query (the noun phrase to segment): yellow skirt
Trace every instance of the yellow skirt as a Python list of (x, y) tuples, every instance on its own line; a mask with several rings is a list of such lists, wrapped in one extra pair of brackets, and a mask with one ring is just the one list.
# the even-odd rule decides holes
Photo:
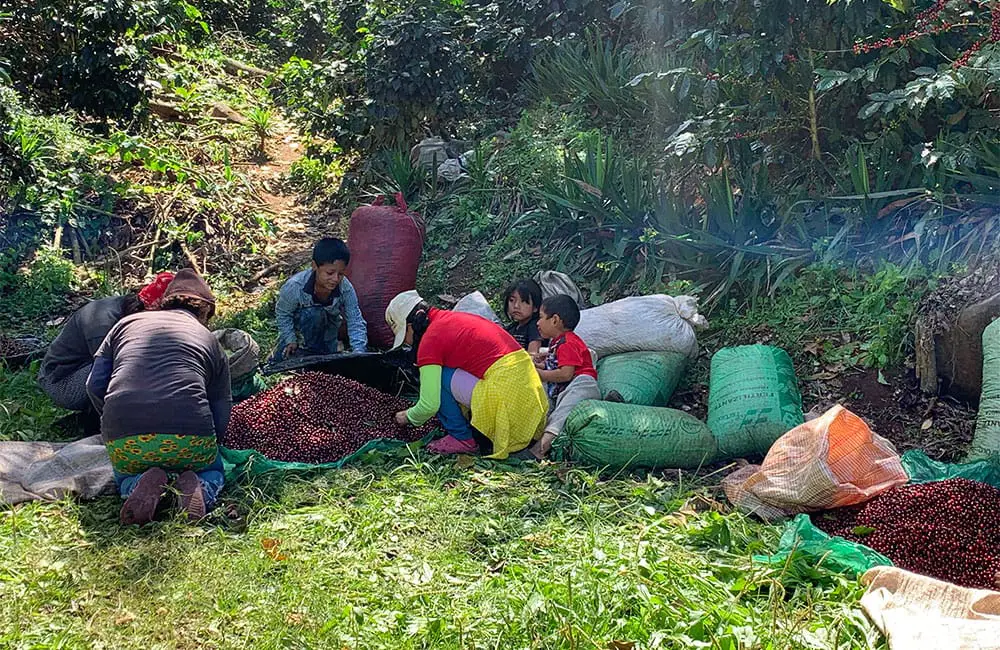
[(493, 442), (493, 453), (489, 458), (504, 459), (511, 453), (519, 451), (541, 436), (545, 426), (548, 409), (548, 399), (543, 386), (529, 354), (522, 349), (503, 356), (491, 366), (473, 390), (471, 409), (471, 425)]

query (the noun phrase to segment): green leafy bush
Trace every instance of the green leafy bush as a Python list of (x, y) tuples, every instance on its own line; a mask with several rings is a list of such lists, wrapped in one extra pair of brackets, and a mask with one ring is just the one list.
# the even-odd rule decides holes
[(80, 111), (101, 118), (131, 117), (145, 100), (148, 91), (146, 76), (151, 60), (150, 47), (169, 38), (184, 41), (208, 30), (198, 9), (184, 0), (38, 0), (31, 2), (0, 0), (0, 13), (8, 12), (9, 16), (0, 45), (0, 59), (9, 60), (9, 75), (16, 89), (32, 93), (45, 106), (55, 108), (66, 104)]
[(289, 182), (300, 191), (309, 195), (327, 196), (338, 191), (344, 172), (344, 165), (338, 157), (328, 161), (322, 157), (314, 157), (310, 155), (306, 155), (292, 163), (288, 176)]
[(60, 116), (42, 116), (25, 108), (16, 93), (9, 88), (0, 85), (0, 214), (7, 215), (0, 222), (0, 237), (5, 242), (0, 257), (0, 274), (17, 268), (24, 256), (36, 247), (41, 239), (60, 229), (69, 247), (98, 247), (115, 203), (122, 191), (121, 186), (102, 170), (94, 157), (91, 141), (71, 120)]
[(286, 104), (300, 115), (315, 132), (335, 137), (340, 145), (366, 149), (403, 147), (425, 129), (438, 133), (454, 128), (456, 120), (465, 114), (467, 104), (469, 53), (457, 32), (462, 16), (450, 3), (424, 0), (417, 3), (410, 3), (387, 14), (370, 16), (363, 60), (358, 62), (335, 57), (316, 62), (294, 57), (284, 66), (281, 76), (284, 83), (282, 97)]
[(920, 300), (929, 287), (927, 274), (920, 272), (907, 273), (894, 264), (882, 264), (874, 273), (866, 274), (854, 268), (817, 264), (806, 267), (799, 276), (782, 287), (773, 298), (764, 298), (748, 305), (734, 299), (722, 307), (713, 322), (713, 330), (728, 344), (767, 342), (783, 347), (791, 353), (800, 367), (839, 368), (860, 365), (875, 368), (887, 368), (901, 363), (913, 348), (912, 326)]
[(43, 247), (36, 252), (30, 263), (25, 268), (15, 271), (0, 271), (0, 310), (4, 315), (4, 320), (10, 322), (12, 318), (31, 319), (47, 315), (62, 303), (66, 294), (73, 288), (74, 276), (74, 265), (71, 261), (62, 256), (62, 252), (49, 247)]

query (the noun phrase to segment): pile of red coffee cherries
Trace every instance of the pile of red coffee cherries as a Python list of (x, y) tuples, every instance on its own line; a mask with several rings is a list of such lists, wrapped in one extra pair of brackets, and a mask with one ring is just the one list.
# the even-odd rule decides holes
[(863, 544), (883, 554), (901, 568), (968, 587), (996, 589), (1000, 570), (1000, 490), (988, 484), (959, 478), (937, 482), (909, 485), (891, 489), (862, 505), (839, 509), (811, 516), (815, 525), (828, 533)]
[(419, 440), (436, 428), (434, 419), (421, 427), (397, 426), (394, 415), (410, 406), (407, 400), (389, 395), (350, 379), (316, 372), (308, 372), (297, 376), (234, 407), (227, 431), (221, 442), (225, 446), (236, 449), (255, 449), (272, 460), (309, 463), (335, 462), (353, 453), (374, 439), (394, 439), (409, 442)]

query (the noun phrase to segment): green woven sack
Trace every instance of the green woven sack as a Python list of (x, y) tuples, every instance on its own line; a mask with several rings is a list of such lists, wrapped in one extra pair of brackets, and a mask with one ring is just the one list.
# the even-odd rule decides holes
[(974, 437), (966, 461), (987, 460), (1000, 465), (1000, 321), (993, 321), (984, 331), (982, 339), (983, 347), (983, 377), (981, 398)]
[(726, 459), (765, 455), (778, 437), (805, 421), (792, 359), (784, 350), (770, 346), (753, 345), (721, 349), (712, 357), (710, 372), (709, 405), (707, 424), (718, 440), (720, 458)]
[(716, 441), (706, 425), (692, 416), (679, 410), (596, 401), (585, 401), (577, 405), (570, 414), (560, 435), (556, 437), (553, 446), (556, 458), (614, 469), (631, 468), (695, 468), (713, 461), (717, 453)]
[(598, 383), (602, 396), (606, 397), (613, 391), (617, 392), (623, 399), (625, 403), (646, 406), (666, 406), (673, 394), (683, 374), (687, 364), (687, 355), (677, 352), (633, 352), (614, 355), (601, 359), (598, 364)]

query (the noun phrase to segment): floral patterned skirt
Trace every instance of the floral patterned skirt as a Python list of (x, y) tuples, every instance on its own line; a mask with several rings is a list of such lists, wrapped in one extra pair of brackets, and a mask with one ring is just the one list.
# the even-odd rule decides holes
[(159, 467), (169, 472), (200, 471), (212, 465), (218, 453), (218, 445), (214, 436), (206, 436), (175, 434), (140, 434), (121, 438), (105, 442), (114, 471), (123, 475), (136, 475), (154, 467)]

